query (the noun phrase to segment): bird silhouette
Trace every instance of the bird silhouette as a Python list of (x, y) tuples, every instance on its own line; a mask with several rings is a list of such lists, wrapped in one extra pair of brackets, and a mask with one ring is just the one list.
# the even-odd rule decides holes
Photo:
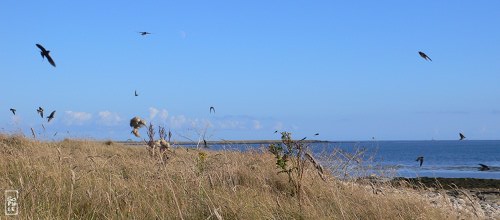
[(458, 140), (462, 140), (466, 138), (462, 133), (459, 133), (460, 139)]
[(45, 49), (42, 45), (38, 44), (35, 45), (41, 50), (40, 53), (43, 59), (44, 58), (46, 57), (48, 61), (52, 66), (56, 67), (56, 65), (52, 58), (51, 57), (49, 53), (50, 53), (50, 51)]
[(16, 109), (10, 108), (10, 110), (13, 114), (14, 116), (16, 113)]
[(426, 60), (432, 61), (430, 57), (429, 57), (423, 52), (420, 51), (418, 52), (420, 56)]
[(150, 32), (144, 32), (146, 31), (142, 32), (137, 32), (140, 33), (141, 36), (145, 36), (151, 34)]
[(424, 159), (424, 157), (422, 156), (420, 156), (415, 160), (420, 162), (420, 168), (422, 166)]
[(279, 130), (275, 130), (274, 133), (277, 133), (278, 131)]
[(137, 96), (138, 96), (137, 90), (135, 90), (134, 95)]
[(213, 113), (215, 113), (215, 109), (212, 105), (210, 108), (210, 113), (211, 113), (213, 109)]
[(305, 137), (300, 140), (301, 141), (306, 140), (307, 137)]
[(43, 114), (44, 110), (42, 107), (39, 107), (37, 110), (37, 111), (40, 115), (42, 119), (43, 118)]
[(168, 136), (169, 142), (170, 142), (172, 135), (171, 131), (169, 129)]
[(206, 140), (204, 138), (203, 140), (204, 144), (204, 148), (208, 148), (208, 145)]
[(479, 171), (485, 171), (490, 170), (489, 166), (488, 166), (484, 164), (477, 164), (481, 166), (480, 168), (479, 166)]
[(47, 118), (48, 118), (48, 122), (50, 122), (55, 116), (56, 111), (55, 110), (52, 112), (51, 113)]
[(318, 134), (320, 133), (317, 133), (313, 135), (317, 136), (320, 135)]

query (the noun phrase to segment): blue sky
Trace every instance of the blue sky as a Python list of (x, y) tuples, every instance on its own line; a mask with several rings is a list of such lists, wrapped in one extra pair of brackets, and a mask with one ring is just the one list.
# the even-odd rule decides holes
[[(197, 139), (204, 132), (209, 140), (231, 139), (276, 139), (275, 130), (287, 130), (298, 138), (320, 133), (315, 139), (330, 140), (366, 140), (374, 137), (380, 140), (406, 140), (457, 139), (460, 131), (470, 139), (500, 139), (500, 13), (500, 2), (496, 1), (268, 1), (42, 1), (24, 2), (7, 0), (0, 3), (1, 66), (0, 127), (3, 132), (30, 134), (30, 128), (34, 128), (40, 137), (48, 139), (69, 137), (124, 140), (129, 139), (140, 140), (130, 135), (129, 118), (139, 116), (154, 124), (171, 129), (176, 140)], [(40, 55), (36, 42), (49, 50), (58, 67), (53, 68)], [(48, 123), (36, 114), (38, 106), (44, 107), (47, 114), (57, 109), (55, 121)], [(433, 61), (429, 62), (419, 57), (418, 51), (425, 51)], [(140, 36), (137, 31), (149, 31), (152, 35)], [(16, 117), (10, 113), (9, 108), (17, 108)], [(209, 106), (215, 106), (216, 114), (210, 114)]]

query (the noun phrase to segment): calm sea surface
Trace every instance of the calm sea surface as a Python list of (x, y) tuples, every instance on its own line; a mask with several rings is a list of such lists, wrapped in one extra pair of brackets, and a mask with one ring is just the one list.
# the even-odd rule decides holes
[[(339, 168), (351, 168), (348, 170), (358, 170), (363, 172), (344, 174), (352, 177), (357, 175), (360, 176), (374, 174), (392, 177), (398, 176), (405, 177), (445, 177), (495, 179), (500, 179), (500, 140), (491, 141), (487, 140), (470, 140), (460, 141), (456, 141), (377, 141), (343, 142), (311, 143), (309, 147), (324, 166), (331, 166)], [(245, 150), (257, 148), (268, 145), (250, 144), (242, 145), (214, 145), (209, 147), (213, 149)], [(490, 166), (490, 170), (486, 171), (479, 171), (480, 163)], [(425, 158), (421, 168), (415, 158), (422, 156)], [(354, 154), (360, 151), (364, 153), (358, 155), (359, 160), (349, 159)]]

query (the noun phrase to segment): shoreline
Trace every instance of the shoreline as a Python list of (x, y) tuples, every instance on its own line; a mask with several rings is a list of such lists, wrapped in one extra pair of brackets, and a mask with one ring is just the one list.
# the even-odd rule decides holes
[(500, 214), (500, 179), (457, 178), (436, 178), (426, 177), (410, 178), (400, 177), (390, 178), (369, 177), (357, 179), (356, 182), (362, 184), (373, 187), (375, 194), (378, 190), (382, 191), (384, 185), (388, 185), (396, 189), (403, 190), (409, 188), (416, 190), (420, 194), (430, 200), (432, 204), (438, 206), (439, 202), (436, 202), (441, 198), (446, 198), (457, 212), (473, 214), (480, 219), (497, 219)]
[(470, 178), (455, 178), (435, 177), (437, 178), (427, 177), (408, 178), (404, 177), (396, 177), (389, 181), (394, 184), (403, 181), (410, 183), (410, 185), (419, 186), (424, 186), (430, 188), (454, 189), (458, 188), (467, 189), (496, 189), (500, 194), (500, 179), (492, 179)]
[[(206, 141), (208, 145), (209, 144), (213, 145), (236, 144), (273, 144), (282, 143), (282, 141), (280, 140), (222, 140), (218, 141)], [(179, 145), (183, 146), (188, 145), (196, 145), (200, 143), (203, 144), (203, 140), (198, 141), (200, 142), (192, 141), (177, 141), (172, 143), (175, 145)], [(126, 145), (144, 145), (144, 141), (116, 141), (114, 142)], [(335, 142), (320, 140), (307, 140), (307, 139), (300, 142), (307, 143), (335, 143)], [(294, 141), (298, 141), (300, 140), (296, 140)]]

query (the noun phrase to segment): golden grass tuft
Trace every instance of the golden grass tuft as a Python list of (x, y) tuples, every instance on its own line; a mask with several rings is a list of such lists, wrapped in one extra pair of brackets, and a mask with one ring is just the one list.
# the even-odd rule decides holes
[(311, 165), (305, 169), (303, 185), (303, 204), (300, 208), (286, 174), (277, 174), (274, 155), (258, 150), (248, 152), (212, 151), (181, 148), (173, 148), (166, 163), (148, 153), (145, 147), (137, 147), (125, 146), (119, 143), (78, 140), (66, 140), (59, 142), (40, 142), (21, 137), (0, 135), (0, 177), (0, 189), (19, 189), (20, 217), (24, 219), (217, 219), (221, 217), (225, 219), (455, 219), (453, 212), (447, 208), (436, 209), (426, 199), (410, 189), (400, 192), (372, 193), (372, 189), (352, 182), (340, 182), (327, 174), (324, 182), (319, 176), (316, 169)]

